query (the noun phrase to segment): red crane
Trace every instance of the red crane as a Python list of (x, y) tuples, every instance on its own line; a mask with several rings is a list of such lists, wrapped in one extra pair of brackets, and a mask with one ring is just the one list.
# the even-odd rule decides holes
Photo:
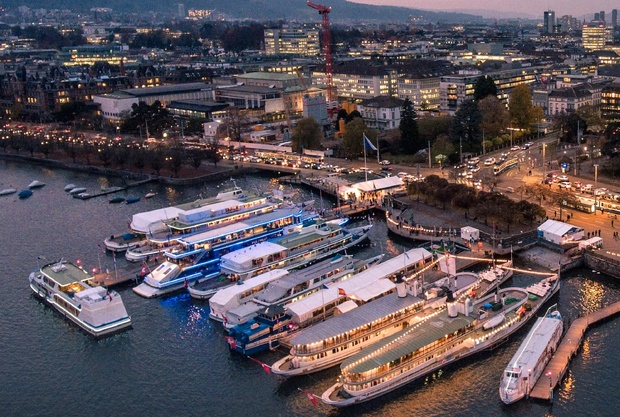
[(312, 8), (317, 10), (322, 17), (323, 41), (324, 53), (325, 57), (326, 73), (328, 108), (334, 100), (333, 93), (332, 68), (332, 60), (330, 42), (330, 33), (329, 14), (332, 8), (326, 6), (313, 3), (311, 1), (307, 1), (307, 5)]

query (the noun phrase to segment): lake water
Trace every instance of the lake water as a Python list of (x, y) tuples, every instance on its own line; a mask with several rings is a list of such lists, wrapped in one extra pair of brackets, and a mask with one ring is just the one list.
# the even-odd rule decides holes
[[(179, 188), (153, 184), (129, 190), (123, 195), (140, 197), (151, 191), (158, 193), (154, 198), (133, 204), (109, 204), (106, 196), (85, 201), (71, 198), (62, 188), (70, 182), (94, 192), (105, 186), (122, 185), (118, 179), (28, 165), (0, 160), (0, 189), (11, 187), (21, 190), (35, 178), (48, 184), (25, 201), (16, 196), (0, 197), (1, 300), (0, 331), (0, 402), (3, 416), (317, 416), (617, 416), (620, 405), (616, 373), (620, 366), (620, 320), (611, 320), (589, 330), (552, 405), (528, 400), (506, 407), (497, 396), (500, 374), (530, 328), (530, 324), (493, 352), (485, 352), (451, 366), (377, 400), (341, 411), (320, 404), (316, 409), (299, 388), (319, 395), (337, 379), (338, 367), (304, 377), (285, 380), (265, 373), (259, 365), (228, 350), (221, 324), (208, 320), (208, 304), (194, 301), (185, 293), (152, 300), (141, 299), (127, 286), (119, 289), (134, 324), (131, 330), (104, 340), (93, 340), (33, 297), (26, 278), (37, 265), (37, 258), (79, 260), (88, 268), (113, 268), (112, 257), (98, 248), (105, 236), (122, 231), (134, 213), (194, 200), (198, 194), (213, 195), (226, 184), (208, 184)], [(620, 282), (581, 268), (564, 276), (560, 292), (554, 299), (566, 320), (620, 299)], [(365, 257), (383, 252), (392, 257), (413, 244), (388, 236), (384, 222), (377, 220), (371, 234), (371, 244), (358, 250)], [(271, 187), (269, 176), (237, 177), (238, 184), (244, 188)], [(522, 286), (536, 279), (530, 275), (516, 274), (511, 283)], [(282, 350), (258, 356), (261, 361), (271, 363), (283, 355)], [(304, 198), (312, 198), (308, 191), (300, 191)], [(536, 268), (521, 262), (518, 266)]]

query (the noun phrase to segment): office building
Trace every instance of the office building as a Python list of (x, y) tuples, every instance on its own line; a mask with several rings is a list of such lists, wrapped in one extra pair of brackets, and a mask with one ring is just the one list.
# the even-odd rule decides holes
[(582, 44), (584, 49), (588, 51), (599, 50), (604, 50), (607, 37), (607, 33), (606, 29), (605, 24), (599, 21), (592, 21), (583, 25), (582, 30)]
[(544, 27), (543, 32), (548, 33), (553, 33), (554, 31), (554, 26), (556, 25), (555, 12), (550, 10), (544, 12)]
[(265, 29), (264, 33), (265, 45), (265, 55), (287, 55), (310, 56), (316, 56), (320, 54), (319, 30), (314, 28), (310, 29), (306, 28), (284, 28), (280, 29)]
[(612, 9), (611, 20), (612, 28), (615, 28), (617, 25), (617, 16), (618, 14), (617, 9)]

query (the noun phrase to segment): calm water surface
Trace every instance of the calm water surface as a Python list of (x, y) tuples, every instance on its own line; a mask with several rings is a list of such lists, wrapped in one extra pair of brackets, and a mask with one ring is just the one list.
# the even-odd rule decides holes
[[(153, 184), (127, 191), (126, 196), (143, 196), (150, 191), (158, 192), (156, 197), (130, 205), (111, 205), (105, 197), (83, 201), (72, 198), (63, 191), (65, 185), (73, 183), (94, 192), (103, 186), (122, 185), (118, 179), (0, 161), (0, 189), (11, 187), (21, 190), (36, 178), (48, 184), (27, 200), (19, 200), (16, 196), (0, 197), (0, 248), (1, 252), (0, 297), (0, 402), (4, 416), (252, 416), (617, 416), (620, 405), (617, 372), (620, 367), (620, 320), (610, 320), (590, 330), (584, 340), (583, 348), (573, 362), (553, 405), (531, 401), (506, 406), (498, 399), (498, 384), (502, 371), (529, 329), (529, 325), (496, 351), (479, 354), (372, 402), (343, 410), (313, 405), (299, 389), (310, 391), (319, 395), (336, 380), (338, 367), (305, 377), (282, 380), (267, 374), (256, 363), (228, 351), (221, 324), (208, 320), (208, 304), (193, 301), (186, 293), (149, 301), (134, 294), (129, 287), (119, 289), (134, 325), (132, 330), (101, 341), (93, 340), (31, 296), (26, 276), (37, 266), (37, 258), (79, 260), (89, 268), (113, 268), (112, 257), (98, 249), (104, 237), (123, 230), (132, 214), (192, 200), (199, 194), (214, 195), (223, 184), (176, 188)], [(615, 280), (583, 269), (564, 276), (560, 293), (554, 298), (565, 318), (592, 311), (620, 298), (620, 284)], [(363, 255), (386, 254), (395, 255), (412, 244), (388, 237), (385, 224), (377, 220), (371, 238), (374, 245), (360, 249)], [(244, 188), (269, 187), (269, 177), (254, 176), (236, 179)], [(518, 273), (512, 280), (514, 285), (525, 285), (536, 278)], [(258, 357), (270, 364), (284, 352), (270, 352)], [(304, 198), (312, 197), (304, 190)]]

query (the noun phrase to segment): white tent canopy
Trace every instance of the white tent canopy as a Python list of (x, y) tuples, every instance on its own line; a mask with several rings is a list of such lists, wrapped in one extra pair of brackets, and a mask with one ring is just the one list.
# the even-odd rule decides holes
[(557, 244), (561, 244), (566, 242), (579, 240), (583, 238), (583, 228), (566, 223), (550, 219), (539, 226), (537, 230), (539, 236), (546, 240)]

